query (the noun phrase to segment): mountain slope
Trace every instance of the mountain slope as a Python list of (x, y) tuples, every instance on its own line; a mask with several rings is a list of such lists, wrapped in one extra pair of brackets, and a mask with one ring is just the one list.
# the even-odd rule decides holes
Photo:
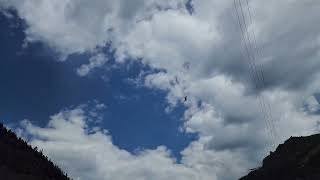
[(16, 136), (12, 131), (7, 129), (0, 122), (0, 179), (3, 180), (71, 180), (61, 170), (61, 169), (48, 160), (48, 158), (40, 152), (37, 151), (37, 148), (34, 149), (24, 141)]
[(279, 145), (275, 152), (273, 152), (263, 160), (263, 166), (251, 172), (246, 176), (239, 180), (320, 180), (320, 134), (316, 135), (305, 137), (292, 137), (283, 144)]

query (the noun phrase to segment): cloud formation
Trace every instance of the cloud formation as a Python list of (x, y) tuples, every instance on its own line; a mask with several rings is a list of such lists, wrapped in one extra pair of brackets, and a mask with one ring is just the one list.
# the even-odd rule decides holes
[[(215, 177), (220, 180), (234, 179), (247, 172), (248, 168), (256, 167), (259, 160), (270, 150), (273, 143), (278, 143), (292, 135), (307, 135), (319, 131), (318, 120), (314, 112), (319, 103), (314, 100), (314, 94), (319, 92), (320, 63), (319, 59), (320, 25), (317, 21), (320, 11), (320, 1), (310, 1), (286, 0), (280, 2), (275, 0), (265, 1), (248, 1), (252, 17), (252, 24), (245, 1), (236, 1), (236, 6), (242, 9), (248, 27), (244, 30), (249, 32), (252, 41), (254, 29), (261, 54), (256, 60), (257, 65), (265, 74), (265, 88), (256, 88), (256, 82), (252, 79), (235, 10), (234, 1), (212, 0), (192, 1), (193, 13), (189, 13), (185, 6), (186, 1), (181, 0), (177, 1), (172, 0), (158, 1), (154, 0), (114, 1), (95, 0), (93, 1), (45, 0), (40, 3), (34, 0), (28, 0), (21, 2), (17, 0), (0, 0), (1, 7), (10, 7), (16, 9), (20, 17), (24, 19), (29, 27), (25, 30), (28, 41), (41, 41), (52, 47), (65, 58), (69, 55), (75, 53), (92, 52), (110, 42), (117, 62), (138, 60), (154, 69), (159, 69), (163, 71), (143, 76), (142, 81), (145, 86), (164, 90), (168, 92), (167, 100), (173, 108), (184, 96), (188, 96), (188, 101), (184, 104), (187, 108), (183, 129), (187, 132), (197, 132), (201, 137), (182, 152), (183, 156), (182, 164), (177, 164), (169, 158), (167, 150), (161, 146), (158, 150), (147, 151), (143, 155), (133, 156), (114, 147), (108, 136), (96, 131), (98, 138), (95, 145), (107, 152), (122, 154), (109, 161), (115, 163), (119, 161), (120, 165), (113, 168), (115, 173), (123, 169), (131, 170), (127, 175), (135, 174), (138, 179), (147, 178), (150, 174), (160, 178), (185, 179), (189, 176), (207, 180)], [(85, 122), (82, 118), (80, 125), (72, 124), (72, 118), (59, 118), (55, 121), (78, 128), (77, 138), (85, 140), (83, 146), (96, 136), (84, 132)], [(83, 169), (95, 172), (99, 177), (111, 178), (99, 171), (106, 165), (94, 162)], [(91, 69), (104, 64), (93, 60), (78, 69), (79, 75), (86, 75)], [(30, 132), (41, 137), (46, 130), (29, 125)], [(54, 133), (66, 131), (57, 124), (52, 124)], [(138, 171), (135, 163), (142, 164), (147, 163), (141, 159), (147, 159), (150, 166), (144, 166)], [(78, 170), (73, 172), (76, 177), (87, 177)], [(75, 164), (74, 153), (69, 153), (71, 159), (67, 163)], [(131, 162), (124, 168), (122, 159)], [(111, 179), (119, 178), (127, 173), (120, 173)], [(68, 156), (59, 157), (55, 155), (55, 159), (68, 159)], [(266, 101), (270, 106), (270, 111), (265, 106)], [(39, 141), (39, 143), (49, 143), (52, 141)], [(156, 173), (162, 173), (169, 176), (161, 176)], [(166, 174), (167, 169), (174, 169)], [(152, 165), (158, 167), (151, 170)], [(158, 160), (162, 164), (157, 166)]]
[(83, 180), (90, 179), (94, 180), (109, 179), (117, 180), (132, 179), (152, 179), (157, 180), (176, 179), (180, 180), (209, 179), (216, 179), (214, 174), (199, 167), (193, 167), (188, 165), (188, 160), (185, 161), (186, 164), (177, 164), (175, 159), (171, 158), (170, 151), (161, 145), (158, 149), (141, 151), (135, 155), (123, 150), (112, 144), (112, 139), (106, 130), (96, 127), (87, 125), (89, 121), (96, 121), (85, 115), (88, 113), (83, 108), (79, 107), (71, 110), (65, 110), (51, 117), (47, 126), (43, 128), (35, 126), (28, 121), (22, 121), (21, 126), (20, 133), (32, 137), (31, 144), (43, 149), (45, 153), (63, 168), (72, 177), (77, 180)]
[(101, 53), (94, 56), (89, 59), (89, 63), (88, 64), (84, 64), (80, 66), (77, 70), (77, 74), (80, 76), (85, 76), (89, 74), (93, 69), (103, 66), (108, 60), (108, 58), (104, 55), (106, 54)]
[(98, 47), (103, 47), (108, 42), (113, 39), (112, 34), (126, 33), (135, 22), (147, 18), (153, 14), (155, 10), (159, 10), (171, 8), (178, 8), (183, 4), (183, 0), (166, 0), (162, 1), (148, 0), (140, 0), (128, 1), (122, 0), (118, 1), (106, 0), (95, 0), (91, 1), (81, 0), (76, 1), (64, 0), (45, 0), (40, 2), (32, 0), (23, 1), (13, 0), (0, 0), (1, 6), (5, 8), (12, 8), (17, 10), (19, 16), (26, 21), (28, 26), (25, 32), (27, 36), (27, 41), (31, 42), (36, 41), (40, 41), (44, 42), (61, 54), (62, 59), (71, 54), (76, 53), (83, 53), (89, 51), (93, 51)]

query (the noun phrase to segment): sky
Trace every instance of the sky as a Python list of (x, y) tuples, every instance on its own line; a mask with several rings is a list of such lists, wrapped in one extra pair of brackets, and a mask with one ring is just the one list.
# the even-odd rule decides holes
[(0, 0), (0, 83), (0, 120), (33, 145), (41, 149), (75, 180), (123, 180), (127, 179), (142, 180), (162, 180), (166, 179), (189, 180), (231, 180), (246, 175), (250, 169), (260, 166), (262, 158), (290, 136), (310, 135), (319, 132), (320, 66), (320, 25), (318, 21), (320, 2), (313, 0), (300, 1), (296, 0), (269, 1), (235, 0), (98, 0), (41, 0)]

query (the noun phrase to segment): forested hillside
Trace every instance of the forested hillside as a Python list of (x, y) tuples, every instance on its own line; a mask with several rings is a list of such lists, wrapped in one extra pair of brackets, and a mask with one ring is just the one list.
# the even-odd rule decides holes
[(34, 149), (23, 140), (21, 138), (17, 138), (16, 134), (10, 130), (6, 129), (0, 122), (0, 179), (3, 180), (70, 180), (64, 172), (52, 162), (40, 151), (40, 153), (37, 148)]

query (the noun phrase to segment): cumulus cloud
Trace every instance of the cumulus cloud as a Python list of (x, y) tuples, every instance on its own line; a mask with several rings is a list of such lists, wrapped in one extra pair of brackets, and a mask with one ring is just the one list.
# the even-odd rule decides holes
[(80, 66), (77, 70), (77, 74), (80, 76), (85, 76), (89, 74), (89, 72), (96, 68), (103, 66), (108, 60), (106, 56), (105, 55), (100, 53), (101, 54), (98, 54), (94, 56), (89, 59), (89, 63), (88, 64), (84, 64)]
[[(198, 180), (216, 179), (215, 174), (209, 171), (211, 167), (204, 164), (202, 168), (201, 162), (193, 163), (186, 159), (184, 164), (180, 164), (176, 163), (175, 159), (171, 158), (170, 152), (167, 148), (160, 146), (153, 150), (147, 150), (141, 151), (136, 154), (132, 154), (113, 145), (111, 136), (106, 130), (89, 126), (87, 121), (95, 121), (87, 116), (87, 112), (83, 108), (79, 107), (71, 110), (65, 110), (51, 117), (47, 126), (43, 128), (34, 125), (27, 121), (22, 121), (21, 126), (20, 133), (32, 138), (30, 142), (33, 146), (36, 146), (41, 149), (52, 159), (62, 167), (70, 175), (75, 179), (80, 180), (92, 179), (93, 180), (111, 179), (115, 180), (134, 179), (141, 180), (145, 179), (164, 180), (170, 179), (187, 180), (200, 179)], [(185, 153), (192, 153), (192, 149)]]
[(45, 0), (40, 2), (32, 0), (23, 1), (15, 0), (0, 0), (1, 6), (5, 8), (12, 8), (17, 10), (19, 16), (27, 22), (28, 26), (25, 31), (28, 42), (41, 41), (46, 43), (51, 47), (56, 49), (64, 60), (68, 55), (75, 53), (83, 53), (89, 51), (93, 51), (98, 47), (103, 47), (106, 43), (112, 39), (112, 34), (120, 34), (128, 31), (135, 21), (142, 20), (149, 17), (156, 11), (161, 11), (162, 9), (177, 8), (184, 4), (182, 0), (166, 0), (162, 1), (148, 0), (140, 0), (128, 1), (122, 0), (118, 1), (106, 0), (95, 0), (91, 1), (81, 0), (76, 1), (64, 0)]
[[(24, 19), (28, 25), (25, 31), (29, 41), (43, 41), (65, 56), (74, 53), (81, 53), (94, 50), (98, 47), (105, 46), (106, 42), (111, 42), (116, 51), (118, 61), (128, 58), (142, 58), (143, 62), (155, 68), (169, 69), (179, 71), (185, 62), (189, 62), (191, 66), (189, 73), (194, 77), (208, 77), (215, 73), (223, 73), (230, 74), (235, 78), (245, 83), (250, 77), (250, 71), (242, 52), (240, 31), (232, 1), (192, 1), (194, 14), (189, 14), (185, 7), (186, 0), (172, 0), (158, 1), (154, 0), (116, 1), (110, 1), (96, 0), (92, 1), (46, 0), (39, 2), (32, 0), (27, 0), (22, 2), (15, 0), (1, 0), (0, 5), (4, 7), (16, 9), (20, 17)], [(250, 23), (246, 7), (246, 0), (242, 2), (248, 26), (249, 33), (255, 30), (258, 43), (261, 47), (261, 61), (256, 63), (263, 65), (267, 87), (302, 88), (317, 75), (320, 64), (318, 60), (319, 52), (319, 26), (317, 22), (319, 3), (315, 1), (309, 1), (305, 2), (288, 0), (280, 2), (274, 0), (266, 2), (249, 1), (254, 21)]]
[[(114, 145), (112, 141), (112, 137), (107, 130), (96, 126), (92, 126), (92, 124), (99, 123), (101, 119), (96, 115), (92, 117), (92, 112), (99, 111), (103, 105), (99, 104), (94, 108), (89, 110), (88, 106), (82, 105), (72, 109), (66, 109), (50, 117), (48, 123), (45, 127), (41, 127), (34, 125), (26, 119), (20, 123), (19, 134), (23, 137), (27, 138), (31, 144), (43, 150), (46, 155), (60, 166), (73, 178), (78, 180), (87, 179), (99, 180), (104, 179), (113, 179), (117, 180), (130, 179), (153, 179), (157, 180), (174, 179), (189, 180), (235, 179), (248, 171), (242, 167), (255, 167), (255, 161), (247, 159), (256, 157), (256, 153), (252, 154), (251, 148), (246, 148), (218, 147), (230, 143), (222, 140), (238, 142), (245, 139), (250, 140), (249, 135), (247, 135), (247, 127), (243, 127), (243, 130), (236, 126), (228, 128), (221, 127), (221, 131), (229, 131), (223, 135), (227, 135), (230, 137), (220, 137), (216, 138), (210, 133), (210, 129), (216, 131), (214, 124), (222, 125), (223, 119), (216, 118), (215, 112), (212, 111), (212, 107), (206, 107), (201, 110), (204, 112), (194, 112), (189, 124), (185, 125), (194, 130), (202, 126), (208, 125), (208, 132), (203, 131), (200, 139), (190, 144), (182, 153), (182, 158), (181, 163), (177, 163), (175, 159), (170, 155), (170, 150), (163, 146), (160, 146), (152, 150), (145, 150), (139, 151), (134, 154), (121, 149)], [(220, 145), (212, 145), (216, 148), (209, 147), (211, 143), (220, 143)], [(255, 137), (259, 135), (259, 132), (255, 132)], [(207, 121), (208, 123), (200, 122), (198, 121)], [(216, 134), (224, 134), (220, 132)]]
[[(320, 2), (291, 0), (249, 1), (252, 18), (251, 22), (245, 1), (236, 1), (236, 7), (241, 8), (239, 2), (241, 2), (248, 27), (244, 29), (252, 40), (254, 29), (260, 53), (255, 55), (257, 65), (265, 74), (265, 88), (256, 88), (256, 82), (252, 77), (245, 52), (233, 1), (211, 0), (192, 1), (193, 13), (189, 13), (184, 5), (187, 1), (182, 0), (176, 1), (172, 0), (158, 1), (154, 0), (114, 1), (96, 0), (92, 1), (46, 0), (42, 1), (28, 0), (21, 2), (17, 0), (0, 0), (2, 6), (16, 9), (20, 17), (24, 19), (29, 27), (25, 30), (28, 41), (43, 41), (66, 57), (73, 53), (93, 52), (110, 41), (117, 62), (128, 60), (139, 60), (150, 67), (162, 71), (143, 76), (143, 86), (160, 89), (168, 92), (167, 101), (174, 108), (184, 96), (188, 96), (188, 101), (183, 104), (187, 107), (183, 127), (186, 132), (198, 132), (200, 138), (183, 151), (182, 164), (177, 164), (170, 158), (166, 149), (150, 150), (137, 156), (120, 150), (113, 145), (109, 135), (104, 135), (99, 131), (93, 134), (85, 133), (85, 119), (80, 120), (78, 124), (67, 118), (58, 118), (60, 123), (65, 123), (67, 127), (78, 127), (76, 137), (85, 141), (79, 149), (92, 150), (84, 144), (92, 142), (106, 153), (110, 152), (117, 155), (108, 160), (113, 163), (119, 162), (119, 166), (104, 171), (105, 164), (93, 162), (83, 169), (97, 174), (97, 177), (106, 177), (105, 172), (119, 172), (119, 169), (128, 169), (127, 173), (115, 173), (111, 179), (122, 178), (126, 175), (142, 179), (154, 175), (155, 177), (177, 179), (181, 177), (187, 178), (187, 174), (194, 179), (210, 179), (215, 178), (225, 180), (234, 179), (247, 172), (246, 169), (256, 167), (259, 161), (271, 148), (273, 143), (278, 143), (292, 135), (307, 135), (319, 131), (317, 116), (313, 112), (317, 107), (316, 100), (307, 98), (320, 91), (319, 55), (320, 25), (318, 21)], [(104, 61), (90, 59), (90, 63), (77, 69), (80, 75), (86, 75), (91, 69), (104, 64)], [(43, 138), (46, 129), (50, 131), (50, 126), (44, 129), (29, 125), (27, 131)], [(69, 153), (60, 160), (71, 158), (65, 162), (72, 166), (77, 159), (86, 160), (73, 153)], [(58, 134), (63, 131), (57, 124), (53, 124), (51, 130)], [(143, 159), (149, 159), (151, 164), (142, 167), (136, 165), (146, 163)], [(76, 177), (88, 177), (81, 171), (73, 171), (81, 173)], [(38, 140), (39, 146), (51, 142)], [(102, 154), (98, 156), (108, 159), (110, 154)], [(122, 159), (130, 162), (127, 167)], [(73, 151), (70, 141), (67, 147)], [(67, 151), (66, 147), (56, 151)], [(156, 164), (157, 156), (161, 165)], [(100, 138), (94, 139), (96, 133)], [(106, 161), (95, 158), (100, 162)], [(304, 109), (307, 104), (309, 110)], [(152, 169), (153, 165), (159, 168)], [(110, 145), (104, 144), (106, 140)], [(184, 64), (189, 64), (188, 69)]]

